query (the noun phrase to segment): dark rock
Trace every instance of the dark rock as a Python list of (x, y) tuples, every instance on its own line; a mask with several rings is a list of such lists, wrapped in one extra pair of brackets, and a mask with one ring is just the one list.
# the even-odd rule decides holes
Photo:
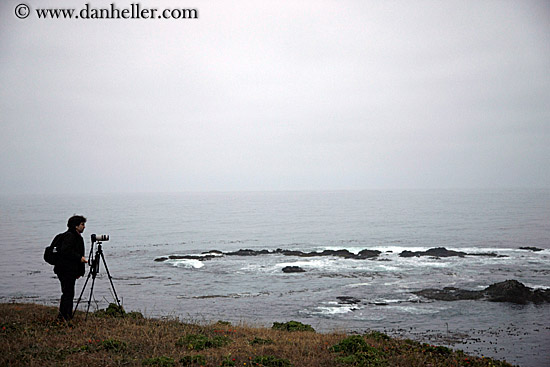
[(225, 255), (230, 256), (256, 256), (260, 253), (256, 251), (249, 249), (240, 249), (240, 250), (232, 252), (229, 252), (225, 253)]
[(521, 247), (518, 249), (525, 250), (529, 250), (534, 252), (543, 251), (543, 249), (535, 247)]
[(538, 289), (534, 290), (531, 300), (533, 303), (538, 304), (548, 302), (550, 303), (550, 288), (546, 288), (548, 289)]
[(381, 252), (377, 250), (371, 250), (365, 249), (361, 251), (360, 251), (357, 256), (362, 259), (369, 258), (377, 257)]
[(348, 296), (338, 296), (340, 297), (336, 297), (340, 302), (338, 303), (343, 304), (358, 304), (362, 301), (361, 300), (354, 297)]
[(325, 250), (320, 253), (319, 256), (334, 256), (346, 258), (354, 258), (357, 256), (347, 250), (343, 249), (341, 250)]
[(413, 293), (419, 296), (422, 296), (426, 298), (444, 301), (469, 300), (474, 300), (483, 298), (483, 295), (481, 291), (474, 291), (464, 290), (452, 287), (446, 287), (442, 290), (434, 289), (426, 289), (419, 291)]
[(287, 266), (282, 269), (282, 271), (285, 273), (298, 273), (305, 272), (305, 270), (298, 266)]
[(497, 258), (509, 257), (506, 255), (500, 255), (496, 253), (469, 253), (466, 255), (471, 256), (475, 256), (492, 257), (499, 257)]
[(203, 252), (202, 255), (172, 255), (168, 257), (161, 257), (154, 260), (157, 261), (165, 261), (169, 259), (188, 259), (207, 260), (218, 257), (221, 255), (232, 256), (253, 256), (275, 254), (281, 254), (287, 256), (306, 257), (333, 256), (351, 259), (366, 259), (376, 257), (381, 253), (380, 251), (364, 249), (357, 254), (352, 253), (345, 249), (337, 250), (325, 250), (321, 252), (304, 252), (296, 250), (286, 250), (278, 248), (277, 250), (271, 251), (265, 249), (261, 250), (244, 249), (240, 249), (236, 251), (224, 253), (217, 250), (212, 250), (207, 252)]
[(460, 257), (471, 256), (476, 256), (499, 257), (508, 257), (504, 255), (499, 255), (495, 253), (467, 253), (459, 251), (449, 250), (445, 248), (433, 248), (426, 251), (417, 251), (415, 252), (406, 250), (400, 253), (399, 257), (413, 257), (428, 256), (440, 258), (445, 257), (449, 257), (456, 256)]
[(301, 256), (311, 257), (316, 256), (333, 256), (347, 258), (353, 258), (355, 255), (347, 250), (343, 249), (341, 250), (325, 250), (321, 252), (313, 252), (305, 253)]
[(462, 252), (445, 249), (447, 248), (433, 248), (426, 251), (416, 251), (416, 252), (405, 250), (398, 256), (403, 257), (417, 257), (421, 256), (444, 257), (449, 257), (454, 256), (463, 257), (468, 254)]
[(480, 291), (465, 290), (452, 287), (446, 287), (441, 290), (435, 289), (426, 289), (412, 293), (426, 298), (445, 301), (466, 300), (473, 300), (482, 299), (494, 302), (507, 302), (519, 304), (550, 302), (550, 289), (540, 289), (534, 290), (515, 280), (509, 280), (493, 284), (485, 289)]
[(285, 250), (279, 248), (272, 252), (265, 250), (262, 251), (267, 251), (267, 253), (277, 254), (281, 254), (287, 256), (308, 257), (329, 256), (333, 256), (351, 259), (365, 259), (374, 257), (378, 256), (381, 252), (380, 251), (364, 249), (356, 255), (347, 250), (343, 249), (337, 250), (325, 250), (321, 252), (304, 252), (296, 250)]
[(527, 287), (521, 283), (515, 280), (507, 280), (507, 281), (496, 283), (486, 288), (484, 292), (487, 296), (489, 301), (496, 302), (509, 302), (519, 304), (526, 304), (532, 300), (533, 294), (532, 288)]
[(186, 259), (201, 260), (199, 261), (209, 260), (213, 258), (214, 258), (218, 257), (214, 255), (170, 255), (169, 258), (173, 260)]
[(199, 259), (200, 257), (196, 255), (170, 255), (168, 258), (172, 260), (187, 259)]
[(307, 252), (305, 253), (301, 251), (285, 250), (277, 249), (276, 252), (282, 254), (286, 256), (311, 257), (324, 256), (332, 256), (345, 258), (350, 259), (364, 259), (378, 256), (382, 252), (374, 250), (363, 250), (356, 255), (347, 250), (343, 249), (339, 250), (325, 250), (321, 252)]
[(277, 249), (275, 252), (275, 253), (280, 254), (287, 256), (299, 256), (303, 257), (306, 256), (302, 251), (290, 250)]
[(161, 262), (169, 260), (192, 259), (195, 260), (205, 261), (203, 260), (209, 260), (218, 256), (214, 255), (171, 255), (167, 257), (160, 257), (155, 259), (154, 261)]

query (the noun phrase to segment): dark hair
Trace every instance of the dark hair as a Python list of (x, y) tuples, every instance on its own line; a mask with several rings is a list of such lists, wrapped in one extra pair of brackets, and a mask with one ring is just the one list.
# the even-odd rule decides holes
[(81, 225), (79, 224), (84, 223), (86, 222), (86, 218), (84, 216), (78, 215), (74, 215), (68, 219), (67, 226), (70, 230), (74, 230), (76, 226)]

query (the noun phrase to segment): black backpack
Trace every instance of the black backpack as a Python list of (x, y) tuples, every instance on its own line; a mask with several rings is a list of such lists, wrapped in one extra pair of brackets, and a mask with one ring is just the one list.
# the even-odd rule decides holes
[(47, 263), (51, 265), (55, 265), (57, 264), (59, 255), (57, 251), (57, 246), (60, 242), (62, 238), (64, 233), (59, 233), (61, 234), (56, 235), (53, 240), (50, 246), (46, 247), (44, 251), (44, 259)]

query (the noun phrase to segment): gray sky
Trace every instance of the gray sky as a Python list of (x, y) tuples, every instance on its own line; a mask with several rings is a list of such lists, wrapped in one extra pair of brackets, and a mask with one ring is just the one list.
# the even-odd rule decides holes
[[(199, 20), (39, 20), (32, 12), (28, 19), (17, 19), (13, 11), (21, 1), (4, 0), (0, 6), (0, 189), (2, 193), (142, 192), (317, 189), (550, 187), (550, 4), (546, 1), (199, 1), (138, 1), (142, 8), (197, 8)], [(36, 7), (108, 7), (111, 1), (25, 0), (33, 12)], [(129, 7), (132, 1), (115, 1), (117, 8)]]

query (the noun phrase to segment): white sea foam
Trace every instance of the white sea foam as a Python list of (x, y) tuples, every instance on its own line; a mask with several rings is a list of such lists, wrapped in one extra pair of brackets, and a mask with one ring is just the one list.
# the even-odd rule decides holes
[(403, 270), (402, 267), (398, 266), (388, 265), (380, 263), (381, 264), (376, 264), (373, 268), (373, 270), (380, 271), (389, 271), (387, 272), (399, 271)]
[(313, 314), (332, 315), (344, 314), (357, 310), (357, 306), (317, 306), (312, 312)]
[(327, 268), (334, 267), (337, 263), (337, 261), (332, 259), (316, 259), (314, 260), (306, 260), (290, 262), (278, 263), (275, 266), (278, 268), (282, 268), (288, 266), (295, 266), (313, 268)]
[(404, 301), (404, 299), (383, 299), (379, 298), (374, 300), (370, 303), (381, 304), (395, 304), (400, 303)]
[(430, 314), (434, 314), (440, 312), (440, 309), (435, 308), (431, 308), (414, 306), (398, 306), (400, 310), (401, 310), (407, 313), (417, 315)]
[(176, 267), (189, 268), (193, 268), (198, 269), (204, 267), (204, 263), (202, 261), (194, 259), (179, 259), (175, 260), (172, 260), (166, 261)]

